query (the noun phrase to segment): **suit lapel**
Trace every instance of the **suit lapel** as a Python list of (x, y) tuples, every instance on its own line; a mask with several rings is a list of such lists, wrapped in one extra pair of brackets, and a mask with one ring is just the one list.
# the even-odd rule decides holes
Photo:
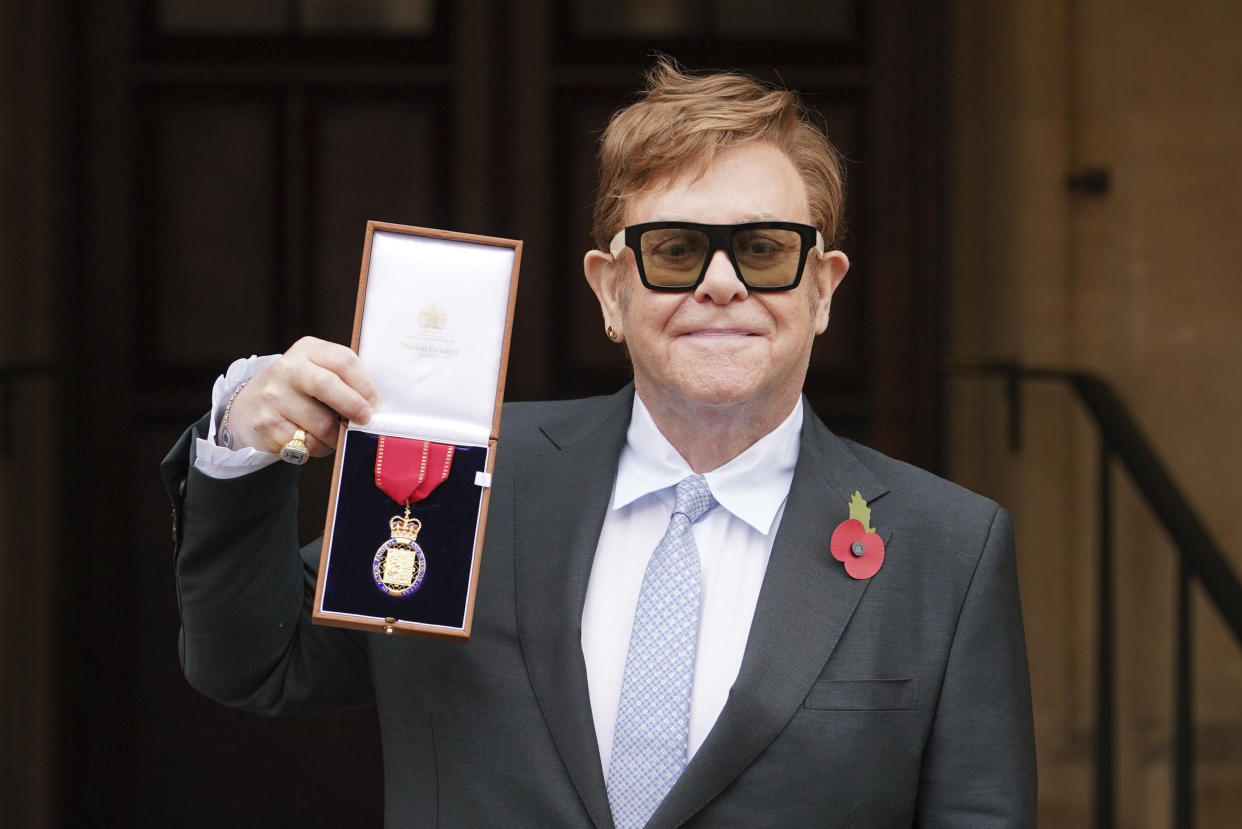
[(615, 396), (599, 418), (566, 426), (548, 425), (543, 430), (558, 449), (524, 458), (515, 489), (515, 579), (519, 633), (534, 693), (567, 771), (595, 825), (609, 827), (612, 823), (591, 710), (586, 670), (581, 648), (581, 617), (594, 555), (613, 484), (617, 460), (624, 442), (632, 405), (632, 388)]
[(711, 732), (648, 825), (652, 827), (677, 827), (710, 802), (774, 740), (801, 705), (825, 665), (869, 582), (851, 578), (829, 552), (829, 539), (837, 524), (848, 518), (848, 499), (857, 489), (869, 502), (887, 490), (822, 423), (807, 406), (799, 459), (758, 600), (742, 664), (728, 700)]

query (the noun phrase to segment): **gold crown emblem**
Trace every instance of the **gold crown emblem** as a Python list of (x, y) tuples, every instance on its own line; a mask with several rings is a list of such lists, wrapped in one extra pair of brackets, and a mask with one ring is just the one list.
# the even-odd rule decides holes
[(417, 518), (398, 516), (393, 516), (390, 521), (391, 535), (393, 539), (407, 539), (411, 541), (415, 540), (421, 527), (421, 521)]
[(432, 303), (422, 308), (419, 314), (419, 322), (422, 327), (432, 329), (442, 329), (446, 326), (448, 319), (447, 313), (436, 303)]

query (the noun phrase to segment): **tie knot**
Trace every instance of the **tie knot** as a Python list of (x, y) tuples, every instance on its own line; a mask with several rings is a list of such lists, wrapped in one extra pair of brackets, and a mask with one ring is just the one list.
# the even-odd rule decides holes
[(694, 475), (685, 478), (676, 485), (673, 514), (685, 514), (693, 524), (717, 503), (703, 475)]

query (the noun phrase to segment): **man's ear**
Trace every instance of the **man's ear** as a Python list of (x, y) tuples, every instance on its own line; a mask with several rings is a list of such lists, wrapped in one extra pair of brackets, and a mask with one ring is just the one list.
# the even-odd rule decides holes
[(816, 333), (821, 334), (827, 329), (832, 297), (849, 269), (849, 261), (845, 254), (838, 250), (830, 250), (821, 254), (816, 250), (812, 250), (809, 255), (816, 258), (812, 278), (813, 293), (812, 298)]
[(600, 304), (605, 329), (611, 328), (617, 335), (615, 339), (619, 342), (625, 338), (622, 323), (621, 282), (626, 276), (625, 271), (610, 254), (597, 250), (591, 250), (586, 253), (583, 264), (585, 277)]

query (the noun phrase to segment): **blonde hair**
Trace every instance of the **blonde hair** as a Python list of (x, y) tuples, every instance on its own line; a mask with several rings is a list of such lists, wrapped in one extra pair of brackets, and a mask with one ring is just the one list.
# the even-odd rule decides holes
[(764, 141), (778, 148), (790, 159), (805, 184), (812, 221), (831, 246), (843, 228), (844, 173), (839, 156), (822, 129), (812, 122), (795, 92), (773, 87), (741, 74), (723, 73), (695, 76), (685, 73), (669, 59), (661, 56), (646, 77), (646, 90), (638, 101), (614, 114), (601, 139), (599, 188), (593, 216), (593, 237), (598, 248), (606, 251), (613, 235), (623, 226), (626, 199), (666, 180), (693, 166), (705, 169), (717, 152), (748, 141)]

